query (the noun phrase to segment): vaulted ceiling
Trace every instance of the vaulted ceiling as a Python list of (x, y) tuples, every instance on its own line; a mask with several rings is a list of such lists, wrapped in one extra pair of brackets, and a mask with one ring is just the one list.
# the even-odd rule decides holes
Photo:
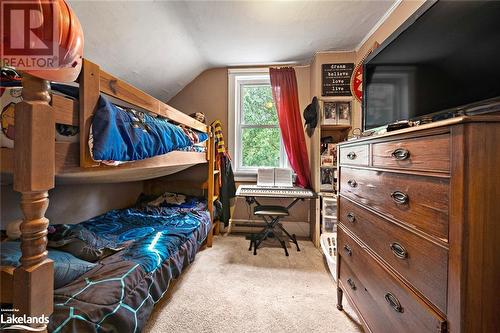
[(306, 63), (317, 51), (340, 50), (353, 50), (391, 7), (395, 1), (352, 1), (149, 1), (69, 1), (83, 26), (85, 37), (85, 57), (97, 63), (109, 72), (125, 80), (158, 98), (167, 101), (204, 70), (215, 67), (238, 65), (265, 64), (289, 62)]

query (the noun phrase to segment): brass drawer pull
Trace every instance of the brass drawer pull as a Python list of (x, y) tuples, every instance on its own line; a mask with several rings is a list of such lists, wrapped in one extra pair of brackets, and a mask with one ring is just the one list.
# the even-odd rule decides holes
[(347, 182), (350, 187), (355, 188), (357, 187), (357, 182), (355, 180), (351, 179), (349, 180), (347, 181), (349, 182)]
[(354, 223), (356, 220), (354, 213), (350, 212), (347, 215), (347, 220), (352, 223)]
[(386, 293), (384, 297), (387, 302), (396, 312), (403, 313), (404, 311), (404, 310), (396, 296), (395, 297), (392, 293), (388, 292), (389, 293)]
[(390, 244), (390, 248), (392, 252), (397, 258), (402, 259), (407, 259), (408, 255), (408, 254), (405, 248), (400, 244), (396, 242)]
[(351, 288), (352, 290), (356, 290), (356, 286), (354, 282), (353, 282), (351, 278), (348, 278), (347, 282)]
[(347, 245), (346, 246), (345, 244), (344, 249), (348, 256), (352, 256), (352, 252), (351, 248)]
[(403, 148), (396, 148), (391, 154), (392, 157), (396, 160), (400, 161), (408, 159), (410, 157), (410, 153), (407, 149)]
[(352, 160), (356, 159), (357, 156), (355, 152), (350, 152), (347, 154), (347, 158), (350, 160)]
[(390, 195), (393, 199), (394, 202), (398, 204), (407, 204), (409, 200), (409, 198), (407, 194), (403, 192), (399, 191), (395, 191), (390, 194)]

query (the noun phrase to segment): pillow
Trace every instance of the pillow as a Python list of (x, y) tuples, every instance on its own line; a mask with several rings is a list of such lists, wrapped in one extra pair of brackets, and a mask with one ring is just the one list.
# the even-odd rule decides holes
[(177, 206), (181, 205), (186, 202), (187, 197), (185, 195), (181, 194), (174, 193), (168, 192), (166, 192), (154, 200), (151, 201), (147, 203), (147, 205), (152, 206), (158, 207), (161, 206), (173, 206), (173, 205)]
[[(48, 257), (54, 261), (54, 289), (60, 288), (68, 284), (84, 274), (88, 271), (96, 266), (96, 264), (79, 259), (69, 253), (51, 249), (48, 249)], [(16, 241), (8, 241), (0, 243), (1, 253), (1, 266), (12, 266), (16, 267), (20, 265), (19, 260), (21, 256), (20, 242)]]

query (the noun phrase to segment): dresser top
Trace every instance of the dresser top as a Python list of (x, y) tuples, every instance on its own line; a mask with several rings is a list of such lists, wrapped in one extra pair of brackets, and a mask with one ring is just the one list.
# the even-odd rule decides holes
[(366, 141), (371, 140), (389, 137), (401, 134), (409, 134), (413, 132), (417, 133), (424, 130), (435, 129), (460, 124), (466, 123), (481, 122), (500, 122), (500, 115), (477, 115), (475, 116), (461, 116), (448, 119), (425, 124), (393, 131), (387, 132), (379, 135), (375, 134), (370, 136), (362, 137), (355, 139), (338, 143), (338, 145), (344, 145), (355, 144)]

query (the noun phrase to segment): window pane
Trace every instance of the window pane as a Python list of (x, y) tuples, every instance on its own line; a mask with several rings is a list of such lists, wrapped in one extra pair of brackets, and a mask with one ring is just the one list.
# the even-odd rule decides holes
[(278, 128), (244, 128), (241, 135), (242, 145), (242, 167), (261, 167), (265, 166), (274, 167), (279, 167), (280, 151), (280, 132)]
[(277, 125), (278, 121), (276, 109), (273, 101), (271, 87), (270, 85), (243, 85), (241, 89), (242, 109), (242, 123), (254, 125)]

